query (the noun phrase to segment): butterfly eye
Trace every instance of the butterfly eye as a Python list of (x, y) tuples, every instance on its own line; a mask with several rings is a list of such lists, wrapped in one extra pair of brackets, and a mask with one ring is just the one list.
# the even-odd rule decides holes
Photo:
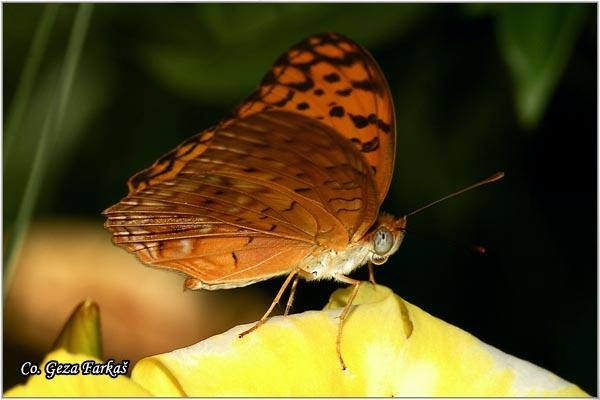
[(380, 228), (375, 234), (373, 241), (373, 249), (377, 256), (384, 256), (390, 251), (394, 244), (394, 240), (393, 236), (391, 232), (385, 228)]

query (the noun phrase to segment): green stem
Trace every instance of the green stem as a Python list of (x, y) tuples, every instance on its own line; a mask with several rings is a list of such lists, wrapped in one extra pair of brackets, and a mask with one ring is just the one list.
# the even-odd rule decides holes
[(10, 105), (7, 115), (7, 120), (5, 132), (5, 139), (4, 152), (5, 156), (10, 156), (24, 113), (29, 100), (42, 57), (46, 49), (51, 30), (57, 15), (59, 4), (47, 4), (44, 9), (40, 22), (37, 27), (25, 65), (24, 69), (18, 84), (13, 100)]
[(6, 297), (14, 276), (16, 264), (21, 249), (24, 236), (29, 226), (40, 190), (44, 173), (48, 162), (48, 157), (52, 152), (67, 106), (77, 66), (80, 58), (92, 11), (93, 5), (89, 3), (79, 5), (73, 26), (58, 83), (58, 90), (57, 101), (50, 104), (37, 145), (33, 162), (19, 209), (14, 227), (14, 235), (8, 243), (4, 259), (6, 267), (4, 278), (4, 297)]

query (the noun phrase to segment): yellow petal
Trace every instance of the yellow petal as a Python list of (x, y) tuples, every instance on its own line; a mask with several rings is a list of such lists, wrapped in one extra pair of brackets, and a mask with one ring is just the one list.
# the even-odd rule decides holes
[(346, 289), (336, 291), (324, 311), (303, 313), (286, 317), (275, 317), (255, 331), (239, 340), (237, 335), (251, 325), (239, 326), (187, 348), (143, 359), (133, 368), (132, 379), (154, 395), (163, 396), (463, 396), (588, 396), (585, 392), (544, 369), (506, 354), (480, 341), (471, 335), (430, 315), (400, 298), (387, 288), (364, 283), (357, 297), (354, 308), (345, 321), (342, 339), (342, 353), (348, 367), (344, 372), (340, 367), (335, 348), (338, 317), (350, 291)]
[(49, 361), (54, 360), (64, 365), (68, 364), (79, 366), (79, 372), (84, 362), (91, 361), (98, 363), (103, 362), (87, 355), (69, 353), (62, 349), (49, 353), (41, 365), (41, 375), (31, 375), (26, 384), (16, 386), (3, 394), (7, 397), (148, 397), (149, 393), (125, 376), (119, 375), (115, 378), (105, 375), (84, 375), (80, 373), (72, 375), (57, 375), (50, 379), (46, 378), (46, 372), (50, 372), (52, 365)]
[(76, 353), (85, 354), (101, 358), (102, 356), (102, 342), (100, 324), (99, 309), (97, 304), (90, 299), (86, 299), (78, 305), (69, 318), (55, 342), (52, 349), (57, 349), (62, 348), (71, 353)]

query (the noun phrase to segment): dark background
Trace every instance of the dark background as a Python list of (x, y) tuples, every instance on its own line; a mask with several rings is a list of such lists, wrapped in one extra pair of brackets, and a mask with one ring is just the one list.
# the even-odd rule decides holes
[[(386, 73), (395, 101), (397, 120), (397, 153), (394, 180), (382, 210), (399, 215), (503, 169), (505, 180), (448, 201), (409, 219), (409, 233), (398, 253), (377, 270), (377, 279), (408, 301), (504, 351), (548, 369), (592, 394), (597, 395), (597, 32), (596, 5), (465, 4), (461, 5), (229, 4), (118, 5), (95, 4), (63, 123), (49, 152), (33, 218), (62, 217), (92, 218), (101, 226), (101, 211), (125, 196), (127, 179), (183, 140), (220, 120), (253, 90), (276, 57), (289, 46), (311, 34), (323, 31), (340, 31), (368, 48)], [(57, 80), (78, 5), (55, 5), (58, 10), (19, 131), (4, 134), (4, 256), (16, 229), (14, 225), (46, 110), (56, 101)], [(47, 4), (4, 4), (4, 121), (10, 120), (15, 93), (26, 62), (34, 32)], [(322, 307), (337, 283), (299, 284), (295, 311)], [(279, 279), (227, 292), (229, 297), (257, 289), (273, 296), (281, 283)], [(5, 354), (16, 360), (28, 351), (4, 341)], [(484, 245), (488, 251), (484, 256), (469, 251), (469, 245)], [(5, 372), (5, 386), (22, 379)], [(15, 147), (7, 154), (8, 135), (14, 135)]]

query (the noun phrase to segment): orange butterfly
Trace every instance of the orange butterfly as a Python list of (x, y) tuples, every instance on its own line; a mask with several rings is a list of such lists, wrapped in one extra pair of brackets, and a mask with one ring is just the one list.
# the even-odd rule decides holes
[(372, 280), (372, 264), (382, 264), (399, 248), (404, 236), (406, 217), (397, 218), (378, 212), (392, 179), (395, 150), (395, 120), (392, 99), (385, 77), (371, 55), (356, 43), (339, 34), (327, 33), (310, 37), (291, 48), (276, 61), (256, 91), (241, 104), (230, 118), (188, 140), (130, 179), (128, 196), (104, 212), (108, 219), (105, 225), (112, 232), (114, 243), (133, 253), (145, 263), (186, 273), (186, 288), (211, 290), (240, 287), (281, 275), (288, 275), (269, 310), (249, 332), (265, 321), (289, 284), (293, 281), (285, 315), (289, 311), (299, 276), (310, 280), (331, 279), (354, 285), (350, 300), (340, 316), (337, 349), (341, 364), (345, 368), (340, 350), (341, 327), (361, 282), (348, 277), (349, 272), (368, 263)]

